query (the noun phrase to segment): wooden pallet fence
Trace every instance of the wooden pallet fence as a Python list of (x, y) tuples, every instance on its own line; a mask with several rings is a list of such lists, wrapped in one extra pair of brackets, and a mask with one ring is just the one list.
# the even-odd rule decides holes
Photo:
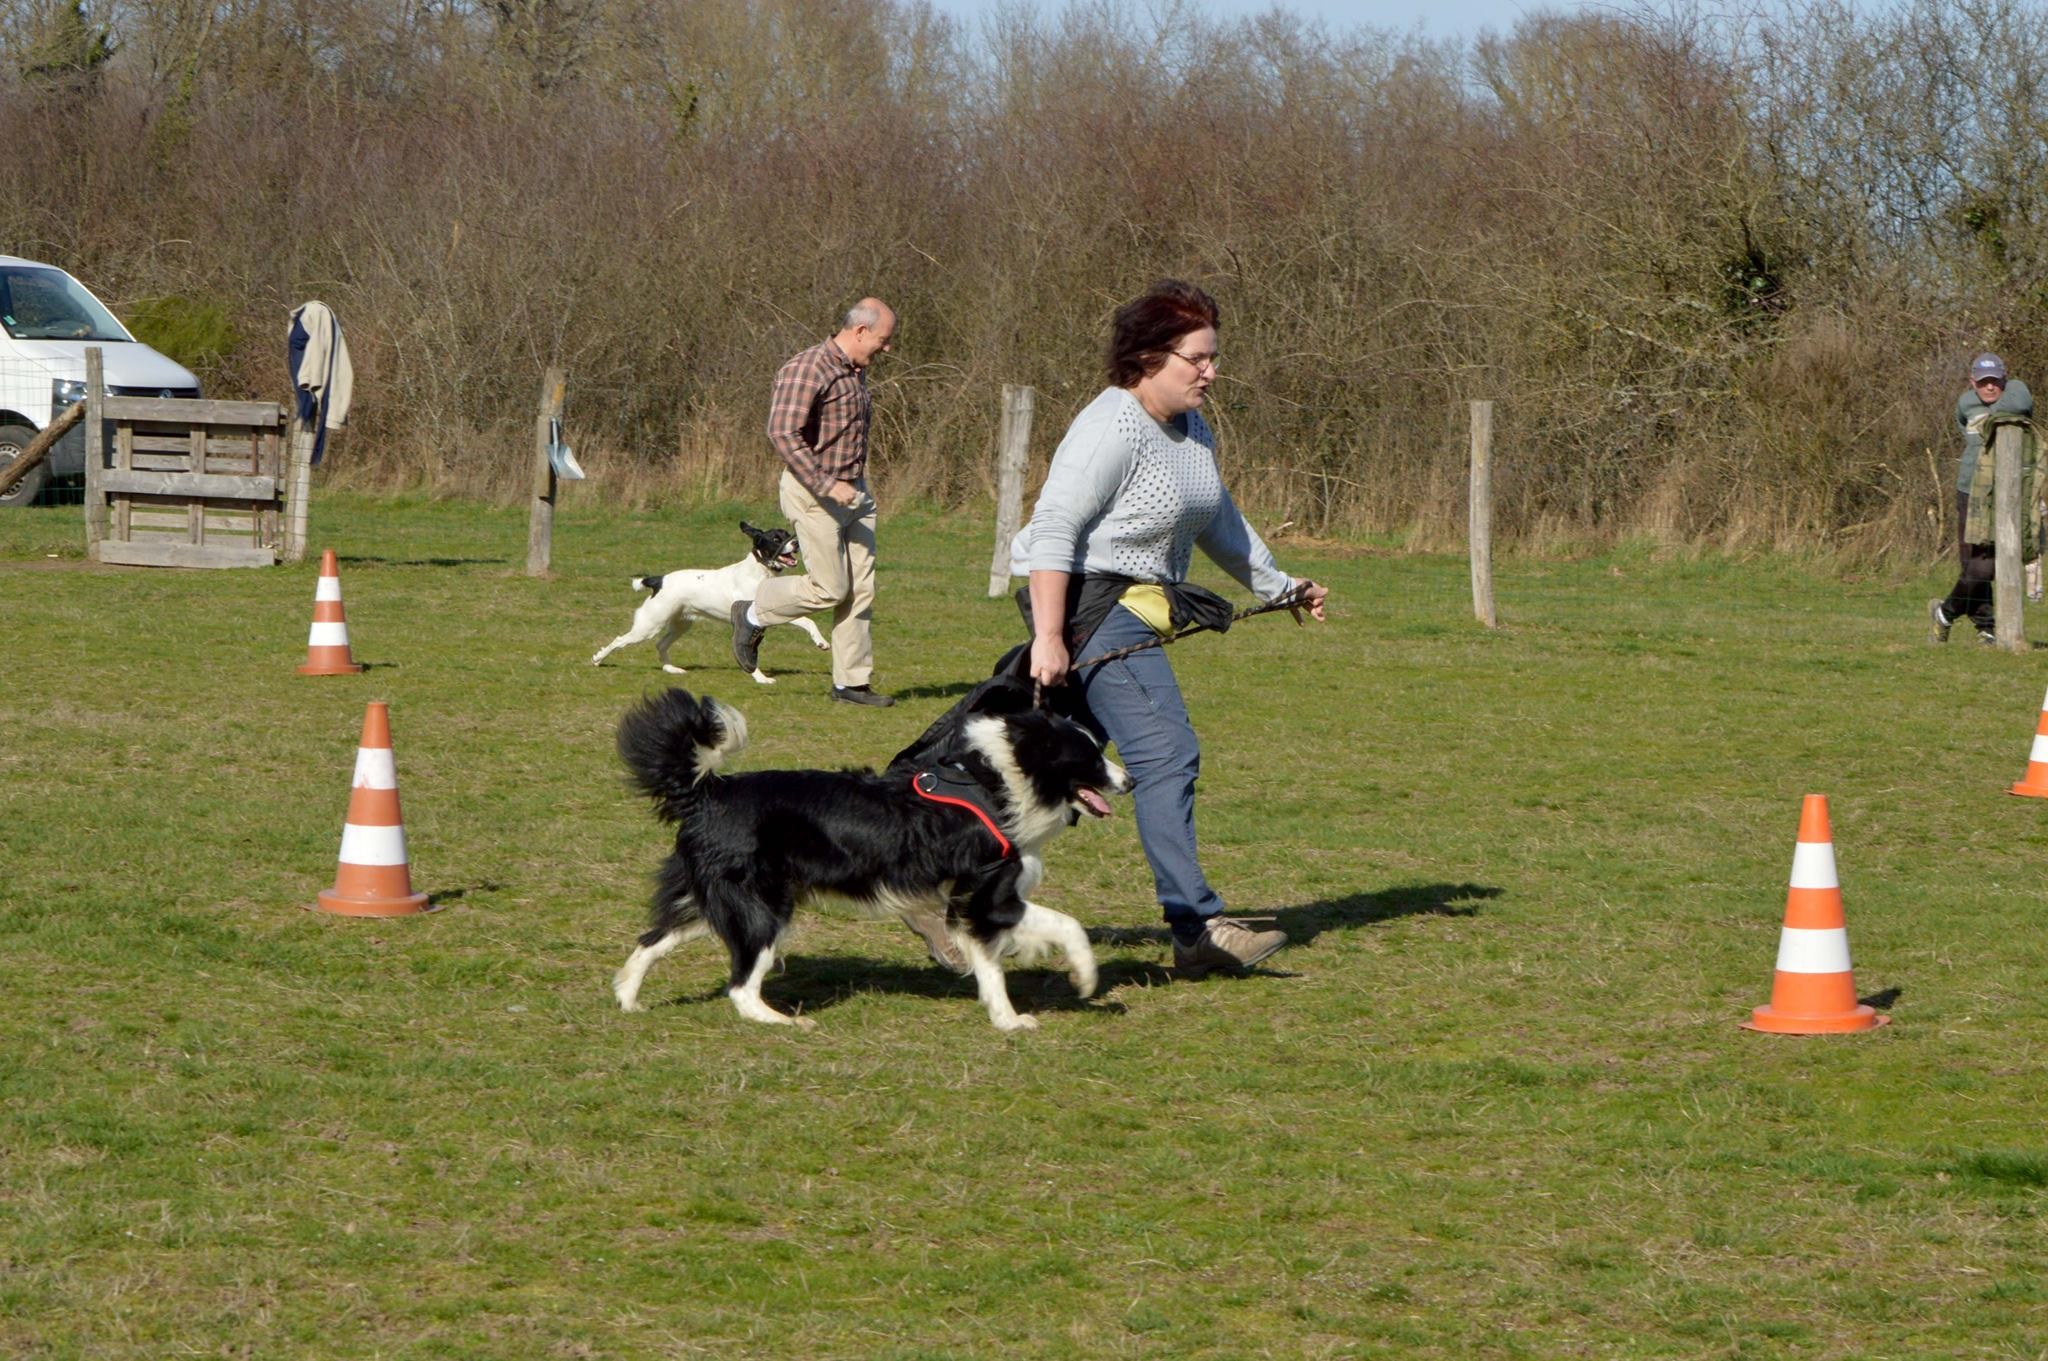
[(99, 417), (111, 431), (112, 467), (98, 467), (100, 460), (88, 457), (88, 518), (100, 525), (96, 556), (103, 563), (207, 568), (276, 565), (281, 551), (284, 411), (277, 403), (192, 400), (106, 396), (99, 399)]

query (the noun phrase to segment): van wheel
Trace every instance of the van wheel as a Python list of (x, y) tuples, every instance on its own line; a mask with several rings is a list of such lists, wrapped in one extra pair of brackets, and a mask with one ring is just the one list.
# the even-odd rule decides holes
[[(50, 473), (48, 463), (44, 461), (30, 471), (4, 493), (0, 493), (0, 507), (28, 506), (36, 501), (48, 483)], [(35, 437), (36, 431), (20, 425), (0, 425), (0, 468), (11, 464), (24, 452)]]

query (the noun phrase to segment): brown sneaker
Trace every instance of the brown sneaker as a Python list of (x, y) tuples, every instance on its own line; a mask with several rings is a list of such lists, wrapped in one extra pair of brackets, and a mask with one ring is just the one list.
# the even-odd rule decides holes
[(1288, 943), (1288, 936), (1281, 930), (1254, 931), (1243, 921), (1220, 915), (1208, 918), (1202, 936), (1190, 945), (1176, 939), (1174, 945), (1174, 966), (1176, 971), (1190, 977), (1200, 977), (1217, 968), (1237, 970), (1251, 967), (1270, 957)]
[(971, 975), (972, 966), (949, 932), (945, 918), (941, 914), (928, 910), (914, 910), (901, 913), (902, 921), (922, 938), (933, 961), (957, 975)]

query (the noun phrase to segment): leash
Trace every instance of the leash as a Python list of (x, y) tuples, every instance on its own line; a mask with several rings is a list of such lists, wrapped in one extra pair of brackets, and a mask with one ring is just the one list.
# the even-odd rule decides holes
[[(1086, 668), (1096, 666), (1150, 649), (1164, 646), (1201, 632), (1224, 630), (1215, 625), (1197, 624), (1165, 636), (1157, 635), (1134, 644), (1097, 655), (1069, 667), (1069, 676)], [(1271, 601), (1237, 611), (1230, 618), (1229, 625), (1249, 618), (1285, 610), (1293, 613), (1297, 626), (1302, 626), (1301, 609), (1307, 605), (1307, 593), (1316, 583), (1305, 579), (1301, 584)], [(1043, 708), (1043, 685), (1033, 678), (1033, 708)]]

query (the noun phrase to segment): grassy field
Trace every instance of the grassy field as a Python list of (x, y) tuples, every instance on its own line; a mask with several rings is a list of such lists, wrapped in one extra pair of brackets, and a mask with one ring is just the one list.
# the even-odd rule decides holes
[[(1012, 976), (1042, 1030), (1006, 1039), (901, 926), (812, 913), (768, 998), (820, 1021), (807, 1036), (742, 1023), (722, 996), (723, 952), (699, 945), (656, 967), (644, 1016), (618, 1013), (607, 986), (638, 928), (664, 832), (621, 785), (610, 734), (625, 705), (662, 681), (648, 647), (587, 661), (628, 619), (629, 574), (736, 558), (740, 508), (643, 518), (565, 506), (550, 581), (524, 577), (524, 512), (339, 496), (316, 505), (314, 544), (337, 550), (359, 678), (300, 678), (315, 567), (225, 573), (96, 568), (82, 561), (75, 509), (0, 514), (0, 1354), (19, 1357), (2037, 1357), (2048, 1353), (2048, 931), (2042, 930), (2048, 804), (2013, 798), (2048, 677), (2038, 660), (1922, 642), (1928, 579), (1846, 580), (1788, 562), (1612, 556), (1497, 564), (1503, 629), (1477, 629), (1460, 560), (1283, 543), (1282, 561), (1334, 584), (1333, 622), (1299, 631), (1279, 615), (1174, 650), (1204, 741), (1204, 860), (1236, 907), (1274, 911), (1299, 943), (1252, 978), (1175, 981), (1128, 814), (1057, 841), (1043, 898), (1097, 929), (1106, 995), (1082, 1005), (1053, 970)], [(886, 713), (827, 703), (825, 659), (785, 630), (763, 648), (777, 687), (748, 684), (707, 629), (678, 645), (690, 686), (743, 707), (755, 733), (749, 765), (881, 763), (979, 675), (1017, 628), (1009, 603), (987, 601), (983, 526), (909, 512), (885, 521), (877, 683), (904, 698)], [(1894, 1025), (1844, 1039), (1761, 1037), (1736, 1025), (1768, 997), (1801, 794), (1829, 794), (1860, 992), (1885, 996)], [(365, 700), (390, 701), (414, 881), (442, 910), (392, 922), (303, 911), (331, 883)]]

